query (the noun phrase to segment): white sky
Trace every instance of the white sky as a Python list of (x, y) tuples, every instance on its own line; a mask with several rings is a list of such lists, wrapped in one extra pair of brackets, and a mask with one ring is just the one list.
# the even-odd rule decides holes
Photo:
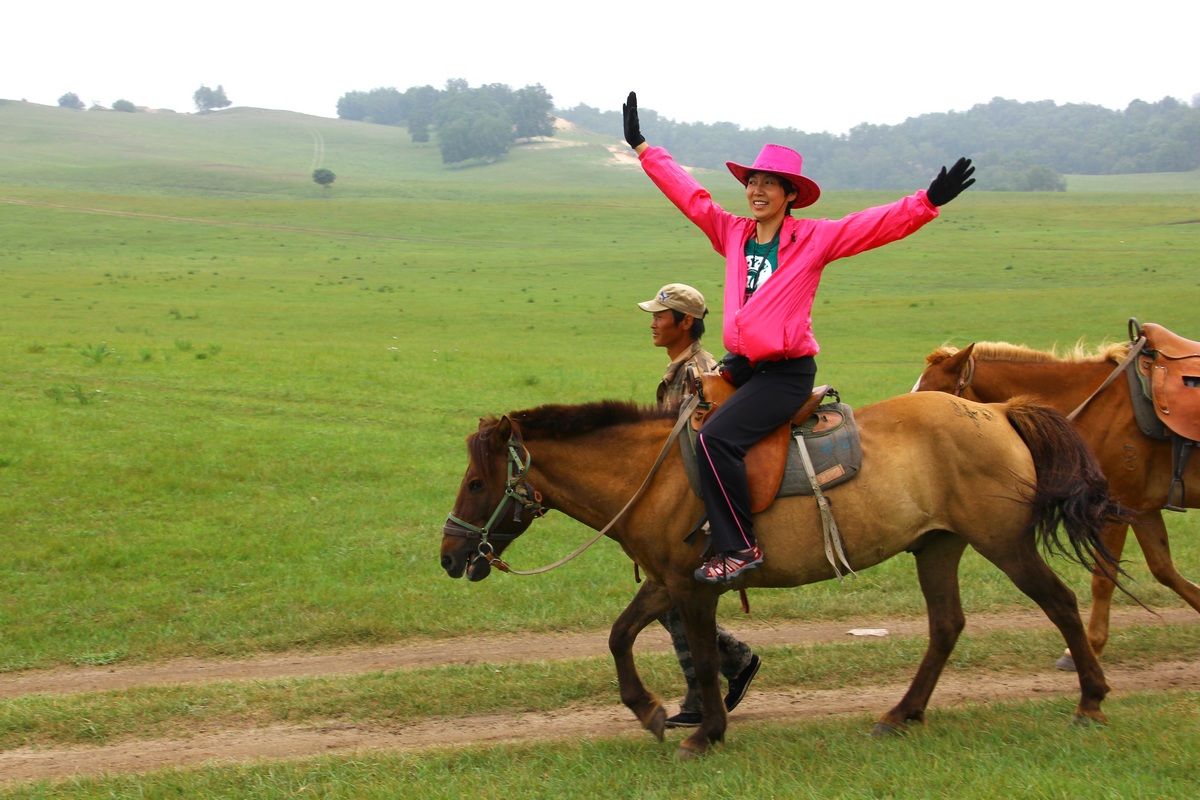
[(891, 125), (924, 113), (966, 110), (993, 98), (1094, 104), (1120, 110), (1136, 99), (1152, 102), (1169, 95), (1188, 103), (1200, 90), (1200, 4), (1189, 0), (1149, 0), (1118, 4), (1064, 0), (927, 0), (923, 2), (773, 0), (746, 6), (679, 0), (624, 2), (497, 3), (478, 0), (335, 2), (114, 0), (14, 3), (0, 14), (5, 43), (0, 49), (0, 97), (53, 105), (67, 91), (106, 106), (121, 98), (139, 105), (190, 112), (198, 86), (223, 87), (234, 106), (270, 107), (335, 118), (337, 98), (349, 91), (430, 84), (441, 90), (448, 79), (463, 78), (472, 87), (487, 83), (544, 86), (560, 109), (582, 103), (604, 110), (618, 110), (629, 89), (638, 91), (640, 104), (678, 122), (733, 122), (745, 128), (772, 126), (841, 133), (862, 122)]

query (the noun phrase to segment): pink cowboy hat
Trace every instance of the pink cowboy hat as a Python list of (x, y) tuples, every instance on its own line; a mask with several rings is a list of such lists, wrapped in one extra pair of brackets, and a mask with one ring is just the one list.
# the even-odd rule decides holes
[(813, 180), (801, 175), (802, 163), (802, 156), (793, 149), (777, 144), (766, 144), (750, 167), (730, 161), (726, 163), (731, 173), (745, 186), (749, 175), (755, 172), (768, 172), (782, 176), (789, 180), (797, 193), (797, 197), (791, 208), (803, 208), (816, 202), (820, 194), (820, 188)]

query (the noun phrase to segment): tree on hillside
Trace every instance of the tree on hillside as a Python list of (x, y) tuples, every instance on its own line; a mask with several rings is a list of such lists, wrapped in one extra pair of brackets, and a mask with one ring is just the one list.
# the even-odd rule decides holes
[(196, 91), (193, 96), (194, 103), (199, 112), (205, 112), (230, 106), (231, 102), (227, 98), (223, 86), (219, 85), (215, 90), (210, 88), (205, 85), (201, 85)]
[(326, 190), (335, 181), (336, 176), (331, 170), (324, 168), (317, 168), (312, 174), (312, 180)]
[(136, 106), (130, 101), (123, 99), (117, 99), (112, 106), (112, 110), (122, 112), (127, 112), (129, 113), (136, 112)]
[(512, 140), (513, 123), (501, 106), (485, 92), (459, 89), (444, 97), (437, 107), (436, 129), (443, 162), (448, 164), (459, 163), (473, 159), (493, 160), (505, 154)]
[(408, 129), (411, 139), (415, 143), (425, 143), (430, 141), (430, 129), (433, 123), (435, 110), (440, 98), (440, 93), (430, 85), (418, 87), (412, 87), (405, 92), (405, 97), (408, 109)]
[(514, 140), (554, 135), (553, 99), (541, 85), (528, 86), (514, 92), (507, 84), (494, 83), (472, 88), (464, 78), (449, 78), (441, 91), (429, 85), (412, 87), (402, 93), (392, 88), (347, 92), (337, 101), (338, 118), (387, 125), (406, 126), (413, 143), (430, 142), (431, 131), (436, 132), (445, 163), (456, 163), (472, 159), (494, 159), (503, 155)]
[(337, 116), (342, 119), (368, 122), (376, 124), (397, 125), (404, 121), (407, 115), (407, 105), (406, 96), (393, 87), (372, 89), (368, 92), (350, 92), (339, 98), (337, 105)]
[(86, 107), (84, 103), (75, 92), (67, 92), (59, 98), (57, 102), (59, 107), (78, 110), (82, 110)]
[(425, 143), (430, 141), (429, 124), (429, 116), (424, 112), (415, 112), (410, 115), (408, 122), (408, 130), (412, 142), (417, 143)]
[(553, 97), (539, 84), (524, 87), (513, 94), (513, 101), (510, 111), (515, 127), (514, 134), (516, 138), (528, 139), (539, 136), (553, 136), (555, 131), (553, 112)]

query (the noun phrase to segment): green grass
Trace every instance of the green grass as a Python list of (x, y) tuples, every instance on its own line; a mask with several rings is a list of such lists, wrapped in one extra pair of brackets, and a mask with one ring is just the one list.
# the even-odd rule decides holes
[[(720, 306), (720, 258), (636, 170), (610, 164), (602, 140), (578, 134), (573, 147), (520, 146), (498, 165), (447, 170), (432, 147), (413, 146), (400, 130), (244, 109), (206, 116), (80, 113), (0, 101), (0, 662), (0, 671), (324, 648), (492, 633), (606, 628), (636, 590), (630, 562), (608, 541), (557, 571), (531, 578), (497, 575), (478, 585), (448, 580), (437, 563), (440, 532), (466, 462), (462, 442), (481, 416), (551, 402), (619, 397), (650, 401), (665, 358), (649, 344), (647, 317), (634, 306), (667, 281), (688, 280)], [(856, 406), (908, 391), (935, 346), (1001, 339), (1043, 348), (1123, 339), (1130, 315), (1194, 336), (1200, 190), (1132, 193), (1113, 191), (1041, 195), (967, 193), (914, 238), (829, 267), (814, 312), (823, 381)], [(331, 797), (376, 775), (379, 796), (418, 784), (459, 796), (517, 760), (535, 765), (500, 786), (518, 794), (573, 793), (545, 775), (591, 774), (639, 785), (674, 769), (670, 785), (725, 795), (770, 794), (749, 764), (762, 762), (786, 795), (823, 785), (836, 797), (931, 781), (903, 796), (941, 796), (965, 756), (975, 784), (1003, 788), (1028, 771), (1032, 796), (1064, 796), (1081, 778), (1047, 784), (1051, 759), (1011, 755), (989, 772), (982, 758), (1008, 725), (996, 712), (954, 712), (961, 728), (938, 733), (924, 761), (902, 754), (877, 766), (856, 722), (740, 731), (720, 768), (673, 765), (667, 751), (623, 741), (493, 750), (433, 759), (395, 757), (176, 773), (87, 785), (79, 792), (260, 796), (318, 785)], [(924, 614), (911, 559), (902, 556), (851, 581), (751, 595), (756, 617), (864, 620)], [(113, 706), (107, 737), (180, 724), (170, 704), (200, 705), (192, 689), (110, 697), (20, 701), (9, 737), (74, 742), (71, 725)], [(517, 569), (554, 562), (591, 533), (553, 514), (507, 553)], [(1032, 607), (998, 572), (972, 555), (963, 564), (967, 612)], [(301, 683), (252, 695), (218, 686), (205, 708), (247, 705), (269, 718), (288, 714), (282, 695), (299, 690), (308, 715), (321, 715), (320, 684)], [(612, 669), (602, 658), (574, 673), (552, 666), (535, 677), (563, 698), (608, 696)], [(1200, 548), (1194, 515), (1171, 515), (1172, 551), (1184, 574), (1197, 577)], [(1123, 748), (1114, 763), (1115, 797), (1145, 792), (1146, 766)], [(815, 210), (829, 217), (894, 198), (890, 194), (830, 192)], [(1147, 697), (1115, 736), (1138, 735), (1181, 701)], [(1179, 606), (1180, 600), (1154, 583), (1130, 546), (1135, 593), (1152, 606)], [(1021, 741), (1093, 764), (1104, 763), (1085, 740), (1050, 745), (1043, 731)], [(703, 176), (727, 207), (745, 203), (726, 175)], [(316, 154), (339, 176), (327, 196), (310, 180)], [(847, 784), (837, 771), (843, 763), (872, 763), (864, 784)], [(389, 677), (346, 680), (337, 690), (364, 696)], [(442, 686), (451, 705), (477, 676), (466, 671)], [(1050, 637), (1023, 644), (1038, 662), (1062, 648)], [(1084, 599), (1087, 577), (1067, 563), (1055, 565)], [(900, 648), (895, 670), (910, 675), (916, 653)], [(1114, 636), (1106, 661), (1140, 646)], [(1169, 761), (1151, 776), (1169, 790), (1176, 777)], [(720, 351), (718, 311), (706, 342)], [(1034, 703), (1015, 717), (1046, 714)], [(668, 657), (653, 669), (674, 675)], [(786, 680), (808, 680), (798, 665)]]
[[(4, 616), (0, 670), (113, 660), (148, 661), (182, 655), (226, 655), (503, 630), (593, 629), (610, 621), (634, 591), (629, 563), (607, 542), (565, 569), (530, 580), (497, 576), (480, 585), (450, 582), (438, 568), (437, 545), (464, 463), (462, 442), (481, 416), (552, 401), (651, 397), (664, 357), (649, 344), (645, 316), (633, 305), (666, 281), (687, 279), (712, 297), (720, 296), (719, 257), (638, 172), (610, 164), (601, 147), (521, 148), (493, 167), (450, 170), (391, 130), (247, 110), (198, 117), (79, 113), (13, 103), (0, 105), (14, 165), (26, 153), (29, 168), (1, 186), (0, 236), (0, 523), (8, 536), (0, 578)], [(1129, 315), (1186, 332), (1194, 317), (1196, 230), (1195, 195), (1015, 195), (974, 192), (913, 238), (829, 267), (815, 311), (822, 379), (857, 406), (909, 390), (927, 352), (944, 343), (1003, 338), (1041, 347), (1122, 338)], [(823, 586), (756, 598), (756, 609), (771, 615), (922, 613), (908, 559), (897, 559), (847, 587)], [(551, 562), (579, 543), (579, 526), (553, 515), (510, 552), (519, 567)], [(160, 188), (111, 174), (100, 193), (86, 172), (97, 163), (131, 166), (140, 158), (182, 171)], [(324, 155), (340, 177), (329, 198), (289, 164), (312, 152), (311, 125), (328, 125)], [(965, 582), (983, 608), (1023, 603), (986, 567)], [(833, 217), (890, 196), (831, 192), (818, 208)], [(220, 149), (229, 185), (214, 194), (202, 186)], [(1175, 537), (1179, 563), (1195, 563), (1194, 535)], [(720, 315), (713, 314), (708, 343), (719, 350)], [(731, 207), (742, 200), (714, 175)], [(1175, 517), (1171, 530), (1190, 531), (1189, 518)], [(68, 144), (95, 148), (78, 157)]]
[(1200, 191), (1200, 170), (1187, 172), (1092, 176), (1086, 175), (1066, 175), (1069, 192), (1180, 192), (1195, 193)]

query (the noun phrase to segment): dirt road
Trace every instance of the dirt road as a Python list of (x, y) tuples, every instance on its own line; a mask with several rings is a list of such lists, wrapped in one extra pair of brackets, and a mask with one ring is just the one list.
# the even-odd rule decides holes
[[(411, 752), (440, 746), (619, 736), (646, 736), (648, 746), (656, 746), (615, 696), (605, 706), (565, 708), (545, 713), (489, 714), (394, 727), (338, 723), (197, 731), (186, 739), (128, 741), (100, 747), (24, 748), (0, 752), (0, 785), (32, 780), (138, 772), (216, 762), (229, 763), (380, 750)], [(186, 660), (145, 666), (94, 668), (0, 675), (0, 698), (14, 698), (32, 694), (61, 694), (220, 681), (339, 675), (502, 660), (507, 662), (594, 657), (607, 654), (606, 632), (583, 634), (545, 634), (495, 638), (470, 642), (451, 640), (328, 653), (275, 656), (235, 661)], [(833, 715), (878, 714), (895, 703), (907, 686), (896, 684), (829, 690), (752, 691), (731, 722), (801, 720)], [(985, 702), (1077, 694), (1075, 675), (1052, 670), (1053, 653), (1047, 653), (1045, 672), (997, 678), (994, 674), (946, 674), (939, 683), (932, 707), (945, 708)], [(1105, 671), (1114, 691), (1109, 700), (1119, 701), (1123, 687), (1151, 690), (1193, 689), (1200, 684), (1200, 663), (1168, 662), (1137, 670), (1110, 667)], [(758, 647), (849, 639), (852, 625), (823, 623), (739, 624), (739, 634)], [(1135, 608), (1113, 613), (1113, 625), (1200, 624), (1200, 618), (1190, 609), (1165, 610), (1159, 618)], [(1033, 612), (1019, 616), (970, 616), (967, 631), (1046, 629), (1047, 620)], [(923, 621), (872, 621), (870, 628), (885, 628), (890, 635), (924, 636)], [(666, 652), (670, 647), (664, 632), (656, 626), (643, 634), (637, 652)], [(478, 653), (506, 654), (503, 659), (478, 657)], [(668, 743), (683, 737), (681, 732), (668, 732)]]

